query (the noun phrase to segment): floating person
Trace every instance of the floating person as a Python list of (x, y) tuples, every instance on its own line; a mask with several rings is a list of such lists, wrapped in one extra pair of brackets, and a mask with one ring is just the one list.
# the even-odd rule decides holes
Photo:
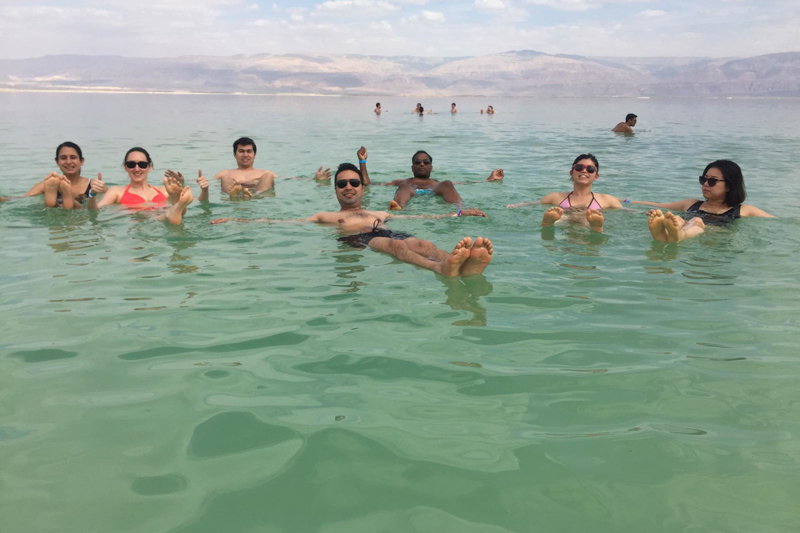
[[(172, 171), (168, 171), (164, 179), (164, 187), (156, 187), (148, 183), (148, 175), (153, 169), (153, 163), (149, 154), (144, 148), (134, 147), (127, 151), (124, 159), (123, 167), (129, 175), (130, 183), (125, 187), (112, 185), (98, 203), (95, 197), (90, 197), (88, 204), (89, 209), (97, 209), (110, 205), (117, 204), (126, 206), (130, 208), (148, 210), (160, 207), (168, 208), (158, 217), (175, 225), (179, 225), (188, 205), (195, 199), (189, 187), (183, 185)], [(200, 196), (208, 194), (208, 183), (205, 177), (205, 188)]]
[(335, 176), (335, 193), (341, 209), (336, 212), (319, 212), (307, 218), (293, 219), (236, 219), (226, 218), (213, 220), (212, 224), (232, 221), (278, 223), (307, 222), (336, 225), (342, 230), (352, 233), (338, 240), (358, 248), (368, 247), (376, 251), (386, 253), (402, 261), (428, 269), (447, 277), (466, 276), (481, 274), (492, 260), (493, 247), (489, 240), (478, 236), (474, 243), (470, 237), (462, 238), (451, 253), (447, 253), (428, 241), (416, 238), (406, 233), (394, 232), (383, 226), (387, 220), (398, 218), (417, 218), (436, 219), (463, 216), (487, 216), (477, 209), (467, 209), (444, 215), (408, 215), (400, 216), (380, 211), (368, 211), (363, 209), (364, 182), (358, 168), (348, 162), (338, 166)]
[(455, 114), (459, 112), (458, 111), (456, 107), (456, 103), (451, 103), (451, 111), (450, 109), (451, 114)]
[(754, 206), (743, 204), (746, 194), (743, 174), (739, 165), (729, 160), (717, 160), (708, 164), (699, 178), (703, 200), (692, 198), (674, 202), (662, 203), (639, 201), (630, 201), (630, 203), (657, 207), (674, 211), (683, 211), (694, 217), (688, 221), (669, 212), (663, 216), (660, 211), (653, 210), (648, 212), (649, 218), (648, 225), (654, 238), (661, 241), (675, 242), (703, 233), (706, 224), (723, 225), (741, 217), (775, 217)]
[[(218, 172), (213, 179), (220, 179), (222, 192), (230, 195), (231, 198), (250, 198), (254, 195), (274, 189), (274, 181), (277, 176), (273, 171), (254, 168), (254, 164), (257, 153), (257, 147), (254, 141), (248, 137), (242, 137), (233, 142), (233, 153), (237, 163), (237, 168)], [(330, 169), (324, 170), (320, 167), (315, 176), (316, 179), (330, 179)]]
[(380, 115), (382, 110), (381, 108), (381, 104), (380, 103), (376, 103), (376, 106), (374, 112), (376, 115)]
[(623, 133), (633, 133), (633, 128), (637, 122), (637, 115), (630, 113), (626, 115), (625, 122), (621, 122), (616, 125), (612, 130), (612, 132)]
[[(52, 172), (42, 181), (32, 187), (24, 196), (33, 196), (44, 195), (45, 207), (62, 207), (66, 209), (80, 208), (87, 198), (92, 194), (105, 192), (105, 186), (102, 182), (102, 175), (98, 174), (99, 180), (92, 180), (81, 175), (82, 167), (85, 163), (81, 148), (75, 143), (68, 141), (57, 146), (55, 161), (62, 173)], [(92, 183), (96, 183), (94, 193)]]
[(537, 204), (548, 204), (556, 206), (549, 209), (543, 214), (542, 227), (552, 226), (561, 219), (565, 211), (569, 212), (571, 220), (587, 225), (592, 231), (603, 232), (604, 218), (603, 210), (611, 208), (621, 208), (622, 204), (617, 197), (606, 194), (594, 194), (592, 190), (592, 184), (599, 179), (599, 164), (597, 158), (590, 153), (579, 155), (574, 161), (569, 173), (574, 189), (570, 192), (555, 192), (545, 195), (541, 200), (508, 205), (507, 208), (515, 208)]
[[(425, 114), (425, 111), (423, 106), (419, 105), (417, 113), (421, 116)], [(430, 111), (429, 112), (430, 114)]]
[(413, 111), (412, 112), (416, 114), (420, 114), (420, 110), (422, 107), (421, 103), (417, 103)]
[[(440, 182), (430, 177), (432, 170), (432, 158), (425, 150), (419, 150), (412, 157), (412, 178), (396, 180), (384, 183), (374, 183), (374, 185), (398, 186), (394, 199), (389, 204), (389, 210), (399, 210), (404, 209), (410, 199), (418, 194), (434, 194), (440, 196), (448, 203), (462, 205), (462, 200), (455, 188), (453, 182), (448, 180)], [(367, 150), (362, 146), (358, 153), (359, 157), (360, 169), (364, 176), (364, 185), (372, 185), (367, 172), (366, 162)], [(486, 181), (500, 181), (505, 177), (502, 169), (494, 169)]]

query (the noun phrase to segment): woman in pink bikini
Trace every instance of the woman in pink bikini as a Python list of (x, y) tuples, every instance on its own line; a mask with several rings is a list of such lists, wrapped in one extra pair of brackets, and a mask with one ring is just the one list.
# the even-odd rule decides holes
[(182, 217), (189, 203), (193, 202), (193, 196), (189, 187), (183, 186), (177, 178), (178, 174), (168, 171), (163, 187), (156, 187), (148, 183), (148, 175), (153, 168), (153, 162), (148, 152), (140, 147), (133, 147), (126, 153), (123, 165), (130, 179), (130, 183), (126, 187), (118, 186), (109, 187), (102, 199), (98, 202), (92, 197), (89, 202), (89, 209), (95, 209), (114, 204), (122, 205), (138, 210), (150, 210), (162, 207), (168, 207), (163, 218), (176, 226), (182, 222)]
[[(565, 210), (569, 210), (572, 220), (579, 220), (587, 225), (593, 231), (602, 232), (604, 221), (603, 210), (611, 208), (622, 208), (620, 201), (615, 196), (604, 194), (593, 194), (592, 185), (599, 177), (599, 164), (595, 156), (591, 154), (581, 154), (575, 159), (569, 172), (573, 185), (573, 190), (569, 192), (553, 192), (546, 195), (539, 201), (507, 205), (508, 209), (541, 203), (554, 205), (543, 214), (542, 227), (552, 226), (562, 218)], [(579, 219), (577, 213), (585, 213)]]

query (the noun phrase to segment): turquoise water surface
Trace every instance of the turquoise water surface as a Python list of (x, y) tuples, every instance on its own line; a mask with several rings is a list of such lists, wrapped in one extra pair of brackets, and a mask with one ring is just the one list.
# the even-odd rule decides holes
[[(137, 144), (150, 150), (157, 178), (167, 168), (210, 175), (235, 165), (230, 143), (242, 134), (258, 141), (257, 166), (279, 173), (275, 196), (237, 203), (223, 198), (214, 183), (209, 206), (192, 204), (180, 228), (109, 207), (98, 214), (43, 209), (41, 198), (0, 204), (2, 262), (0, 312), (0, 514), (6, 532), (158, 532), (597, 531), (785, 532), (797, 530), (800, 493), (800, 294), (797, 265), (800, 260), (797, 100), (457, 99), (461, 114), (448, 114), (450, 100), (421, 100), (440, 114), (419, 117), (409, 113), (418, 99), (383, 98), (384, 116), (372, 115), (375, 99), (2, 93), (0, 97), (0, 195), (21, 195), (52, 169), (56, 145), (68, 139), (82, 145), (85, 175), (124, 185), (123, 153)], [(423, 148), (433, 155), (434, 177), (469, 183), (457, 186), (467, 205), (487, 211), (489, 219), (394, 220), (388, 226), (432, 241), (447, 251), (465, 235), (489, 237), (495, 245), (494, 260), (483, 276), (450, 280), (371, 251), (341, 245), (336, 229), (309, 224), (208, 224), (214, 217), (295, 218), (338, 208), (331, 185), (318, 185), (310, 178), (316, 168), (353, 160), (360, 145), (367, 145), (373, 181), (409, 177), (412, 153)], [(603, 236), (570, 225), (541, 233), (542, 206), (508, 210), (505, 206), (569, 188), (568, 171), (575, 155), (588, 150), (601, 160), (595, 191), (640, 200), (671, 201), (700, 195), (697, 177), (710, 160), (729, 157), (742, 165), (750, 202), (780, 218), (746, 219), (677, 245), (652, 242), (643, 210), (608, 213)], [(408, 214), (445, 213), (452, 209), (435, 197), (413, 198)], [(640, 116), (636, 135), (624, 138), (608, 131), (630, 111)], [(364, 196), (367, 208), (384, 210), (394, 190), (375, 186)], [(503, 184), (483, 181), (498, 166), (507, 172)], [(489, 118), (476, 112), (490, 103), (498, 112)]]

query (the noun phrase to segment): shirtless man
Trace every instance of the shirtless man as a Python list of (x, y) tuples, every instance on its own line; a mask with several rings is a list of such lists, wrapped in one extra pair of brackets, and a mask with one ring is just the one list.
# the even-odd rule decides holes
[(380, 103), (376, 103), (376, 106), (374, 112), (376, 115), (380, 115), (382, 110), (381, 108), (381, 104)]
[[(389, 204), (389, 210), (403, 210), (412, 196), (419, 194), (435, 194), (441, 196), (446, 202), (462, 206), (462, 200), (455, 188), (453, 182), (448, 180), (440, 182), (430, 178), (432, 170), (432, 157), (426, 152), (420, 149), (412, 157), (412, 178), (396, 180), (384, 183), (375, 183), (375, 185), (398, 186), (394, 199)], [(369, 178), (366, 165), (367, 155), (367, 149), (362, 146), (358, 153), (360, 169), (364, 177), (364, 185), (372, 184)], [(505, 177), (502, 169), (494, 169), (486, 181), (500, 181)]]
[(612, 130), (612, 132), (623, 133), (633, 133), (633, 128), (637, 122), (637, 115), (631, 113), (626, 116), (625, 122), (621, 122), (616, 125)]
[[(237, 168), (221, 171), (215, 175), (213, 179), (221, 179), (222, 192), (229, 194), (231, 198), (243, 197), (248, 198), (252, 197), (254, 192), (259, 193), (274, 189), (274, 181), (277, 176), (273, 171), (257, 169), (253, 167), (257, 151), (256, 143), (250, 137), (243, 137), (236, 140), (233, 144), (233, 151), (237, 164)], [(325, 179), (325, 172), (330, 178), (330, 169), (324, 170), (320, 167), (316, 174), (316, 179)]]
[(402, 261), (428, 269), (447, 277), (466, 276), (481, 274), (492, 260), (492, 242), (479, 236), (474, 242), (469, 236), (459, 240), (452, 253), (447, 253), (429, 242), (404, 233), (393, 232), (383, 225), (387, 220), (393, 218), (440, 218), (462, 216), (487, 216), (477, 209), (462, 210), (444, 215), (397, 216), (386, 212), (364, 210), (361, 205), (364, 192), (364, 184), (361, 173), (356, 166), (345, 162), (339, 166), (335, 176), (335, 193), (341, 208), (336, 212), (319, 212), (307, 218), (282, 220), (276, 219), (215, 219), (212, 224), (230, 221), (279, 223), (306, 222), (335, 225), (351, 234), (338, 239), (357, 248), (369, 247), (374, 250), (386, 253)]
[(458, 111), (456, 107), (456, 103), (451, 103), (451, 111), (450, 109), (451, 114), (455, 114), (459, 112)]

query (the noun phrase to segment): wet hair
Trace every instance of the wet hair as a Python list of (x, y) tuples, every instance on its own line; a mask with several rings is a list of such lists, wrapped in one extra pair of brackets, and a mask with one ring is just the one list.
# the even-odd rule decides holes
[(456, 106), (456, 104), (454, 101), (451, 105), (451, 107), (454, 106)]
[(376, 107), (381, 107), (379, 106), (381, 105), (379, 101), (377, 104), (376, 102)]
[(363, 186), (363, 176), (359, 168), (354, 165), (355, 164), (349, 163), (341, 163), (338, 167), (334, 176), (334, 184), (335, 186), (335, 181), (340, 173), (344, 171), (352, 171), (358, 174), (359, 178), (362, 182)]
[(703, 175), (707, 175), (708, 170), (712, 168), (718, 169), (722, 174), (729, 190), (726, 192), (724, 201), (728, 206), (733, 207), (738, 205), (744, 202), (746, 198), (746, 193), (743, 176), (740, 166), (734, 162), (729, 160), (717, 160), (706, 165)]
[(593, 165), (597, 168), (597, 172), (599, 175), (599, 163), (596, 157), (590, 153), (586, 153), (588, 154), (582, 154), (577, 157), (574, 161), (572, 165), (573, 166), (579, 162), (580, 161), (585, 159), (589, 159), (595, 164)]
[(420, 115), (424, 113), (424, 107), (420, 105), (418, 109), (418, 112)]
[(126, 152), (123, 162), (124, 163), (126, 162), (129, 155), (134, 152), (139, 152), (146, 156), (147, 162), (151, 165), (153, 165), (153, 162), (148, 152), (144, 148), (138, 147), (133, 147)]
[(427, 152), (423, 150), (418, 150), (412, 157), (412, 164), (418, 155), (422, 153), (424, 153), (432, 163), (433, 159)]
[(64, 148), (72, 148), (76, 151), (78, 155), (80, 160), (83, 160), (82, 149), (74, 142), (67, 141), (58, 145), (56, 152), (56, 157), (55, 158), (57, 162), (60, 152)]
[(251, 138), (247, 137), (242, 137), (233, 142), (233, 153), (235, 154), (239, 146), (253, 146), (253, 150), (254, 154), (257, 153), (257, 148), (255, 142)]
[(638, 118), (637, 115), (633, 114), (634, 113), (629, 113), (628, 115), (627, 113), (625, 120), (626, 122), (634, 119)]
[(493, 111), (493, 106), (491, 105), (489, 105), (487, 109), (492, 109)]

